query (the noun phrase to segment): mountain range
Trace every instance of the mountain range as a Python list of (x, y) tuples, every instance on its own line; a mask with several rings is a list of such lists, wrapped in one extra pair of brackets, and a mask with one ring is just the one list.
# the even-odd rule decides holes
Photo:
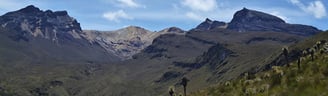
[(100, 45), (105, 49), (110, 52), (124, 60), (125, 59), (130, 59), (134, 54), (138, 53), (143, 49), (150, 45), (155, 38), (163, 34), (177, 34), (184, 35), (185, 31), (176, 27), (172, 27), (170, 28), (164, 29), (158, 32), (153, 32), (137, 26), (130, 26), (125, 28), (113, 31), (102, 31), (88, 30), (84, 30), (84, 33), (87, 34), (86, 37), (90, 42), (99, 44)]
[(224, 22), (207, 19), (194, 28), (188, 31), (175, 27), (166, 28), (158, 32), (153, 32), (137, 26), (132, 26), (112, 31), (82, 30), (77, 20), (69, 16), (67, 11), (54, 11), (48, 10), (44, 11), (32, 5), (31, 5), (16, 11), (10, 12), (0, 16), (0, 42), (1, 46), (0, 51), (0, 77), (5, 77), (0, 79), (0, 95), (17, 96), (45, 96), (49, 95), (68, 96), (86, 96), (93, 95), (97, 96), (102, 95), (109, 96), (144, 96), (165, 95), (169, 86), (180, 87), (180, 79), (187, 76), (190, 80), (188, 88), (191, 92), (205, 88), (211, 85), (240, 77), (245, 73), (256, 73), (266, 70), (273, 65), (284, 65), (276, 62), (281, 53), (281, 48), (295, 44), (322, 31), (312, 26), (296, 24), (290, 24), (275, 16), (265, 13), (245, 8), (235, 13), (231, 22)]

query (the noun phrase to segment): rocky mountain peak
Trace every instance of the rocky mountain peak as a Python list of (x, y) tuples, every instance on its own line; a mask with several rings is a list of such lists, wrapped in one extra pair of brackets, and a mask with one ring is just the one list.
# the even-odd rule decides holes
[(196, 30), (201, 31), (210, 30), (216, 28), (225, 28), (226, 24), (225, 22), (217, 21), (213, 21), (208, 18), (206, 18), (205, 21), (204, 21), (195, 28), (191, 30)]
[(231, 22), (231, 23), (240, 22), (263, 22), (280, 23), (285, 23), (285, 21), (280, 18), (276, 16), (261, 12), (253, 10), (248, 9), (246, 8), (241, 9), (243, 10), (238, 11), (235, 13)]
[(234, 15), (232, 20), (231, 21), (228, 25), (227, 29), (234, 30), (240, 32), (254, 31), (265, 32), (284, 32), (294, 34), (302, 35), (306, 36), (315, 34), (321, 31), (316, 28), (311, 26), (296, 24), (289, 24), (280, 18), (276, 16), (262, 12), (249, 9), (245, 8), (244, 8), (241, 10), (237, 11)]
[(124, 35), (133, 36), (144, 35), (152, 32), (150, 31), (138, 26), (130, 26), (117, 30), (116, 31), (118, 34), (123, 36)]
[(208, 18), (207, 19), (206, 17), (205, 22), (210, 23), (213, 21)]
[(30, 5), (26, 7), (19, 10), (17, 11), (19, 12), (26, 13), (30, 13), (41, 12), (41, 10), (33, 5)]
[(70, 39), (74, 38), (77, 39), (81, 38), (81, 34), (80, 34), (82, 31), (80, 25), (74, 18), (70, 17), (66, 11), (56, 11), (54, 12), (50, 10), (44, 11), (43, 11), (36, 7), (32, 5), (30, 5), (17, 11), (10, 12), (0, 17), (0, 26), (15, 30), (20, 32), (27, 33), (26, 37), (30, 36), (31, 37), (39, 37), (52, 40), (54, 41), (58, 41), (58, 39)]

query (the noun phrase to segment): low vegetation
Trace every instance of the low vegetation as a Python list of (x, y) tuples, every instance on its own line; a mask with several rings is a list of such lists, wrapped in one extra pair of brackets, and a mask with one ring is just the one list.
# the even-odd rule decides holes
[[(269, 70), (261, 72), (255, 74), (251, 74), (245, 73), (244, 76), (237, 79), (224, 82), (218, 84), (204, 90), (199, 91), (191, 94), (193, 96), (254, 96), (313, 96), (327, 96), (328, 94), (327, 89), (328, 91), (328, 43), (324, 42), (314, 44), (313, 48), (306, 48), (312, 50), (306, 50), (294, 61), (289, 63), (284, 66), (274, 66)], [(286, 50), (284, 50), (285, 55), (287, 55)], [(286, 66), (289, 65), (289, 67)]]

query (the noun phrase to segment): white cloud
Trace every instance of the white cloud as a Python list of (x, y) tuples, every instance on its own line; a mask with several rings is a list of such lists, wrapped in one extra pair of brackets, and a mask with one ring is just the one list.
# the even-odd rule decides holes
[(326, 16), (326, 10), (324, 5), (321, 1), (317, 0), (317, 1), (310, 2), (308, 6), (307, 6), (298, 0), (290, 0), (291, 3), (297, 6), (303, 10), (304, 11), (310, 14), (314, 15), (315, 18), (322, 18)]
[(204, 19), (203, 17), (196, 14), (192, 12), (187, 12), (186, 15), (187, 17), (194, 20), (201, 21)]
[(216, 0), (183, 0), (181, 3), (181, 4), (190, 8), (193, 10), (198, 11), (205, 11), (203, 12), (211, 11), (217, 8), (217, 4)]
[(134, 18), (132, 17), (127, 14), (122, 10), (119, 10), (115, 12), (108, 12), (103, 14), (103, 17), (110, 21), (120, 22), (120, 19), (128, 19), (132, 20)]
[(311, 2), (309, 6), (306, 8), (310, 11), (314, 13), (312, 14), (314, 14), (316, 18), (321, 18), (325, 16), (326, 16), (326, 12), (324, 4), (320, 1), (314, 1), (316, 2)]
[(116, 0), (122, 4), (122, 6), (133, 7), (133, 8), (144, 7), (144, 6), (137, 3), (133, 0)]
[(292, 2), (290, 3), (296, 4), (300, 4), (302, 3), (298, 0), (289, 0)]

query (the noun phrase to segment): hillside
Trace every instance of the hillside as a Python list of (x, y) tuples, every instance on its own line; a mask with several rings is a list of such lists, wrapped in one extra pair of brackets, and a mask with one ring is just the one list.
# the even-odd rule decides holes
[[(272, 66), (272, 69), (254, 74), (249, 74), (245, 73), (242, 77), (232, 80), (213, 85), (211, 87), (191, 94), (191, 96), (215, 96), (238, 95), (250, 95), (255, 96), (272, 95), (297, 96), (302, 95), (300, 96), (316, 95), (314, 96), (323, 95), (328, 95), (327, 91), (326, 93), (328, 83), (327, 79), (328, 65), (327, 67), (328, 59), (328, 43), (324, 42), (319, 45), (321, 48), (312, 50), (318, 50), (314, 52), (314, 57), (313, 61), (310, 53), (305, 53), (299, 57), (300, 59), (300, 66), (298, 66), (298, 60), (290, 62), (290, 67), (287, 67), (284, 63), (284, 66)], [(297, 50), (298, 47), (305, 48), (312, 48), (312, 46), (316, 46), (316, 41), (327, 40), (328, 37), (327, 32), (324, 32), (305, 40), (290, 47), (290, 51)]]
[[(242, 33), (230, 31), (222, 29), (213, 29), (215, 30), (203, 31), (191, 31), (184, 36), (174, 35), (163, 35), (155, 39), (153, 43), (142, 52), (134, 56), (134, 59), (122, 62), (122, 66), (128, 66), (132, 68), (128, 71), (131, 72), (129, 77), (133, 80), (139, 80), (145, 82), (154, 83), (154, 89), (160, 89), (159, 92), (166, 92), (168, 86), (179, 86), (178, 81), (185, 76), (194, 81), (189, 81), (196, 84), (190, 86), (190, 90), (195, 91), (217, 82), (221, 82), (238, 77), (245, 72), (256, 70), (260, 70), (260, 66), (265, 66), (265, 62), (269, 62), (274, 59), (267, 58), (279, 50), (284, 46), (287, 46), (303, 39), (305, 37), (277, 32), (265, 32), (261, 33), (255, 32), (250, 32)], [(225, 54), (224, 58), (219, 56)], [(138, 70), (144, 70), (142, 71), (136, 71)]]

